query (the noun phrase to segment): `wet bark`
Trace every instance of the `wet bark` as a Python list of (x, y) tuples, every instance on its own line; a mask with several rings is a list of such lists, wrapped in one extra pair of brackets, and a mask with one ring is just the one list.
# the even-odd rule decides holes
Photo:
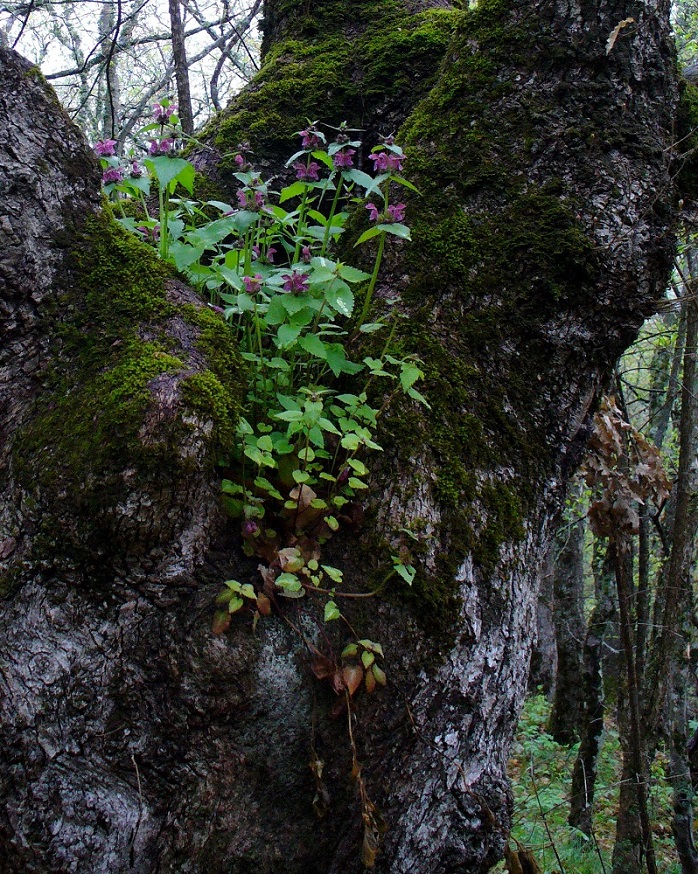
[[(456, 15), (449, 50), (426, 102), (410, 114), (402, 133), (422, 199), (412, 201), (414, 245), (391, 248), (377, 296), (403, 295), (400, 341), (423, 356), (430, 410), (389, 411), (383, 429), (384, 458), (372, 476), (371, 525), (353, 542), (335, 546), (348, 584), (360, 587), (404, 526), (419, 530), (426, 544), (412, 592), (395, 587), (374, 608), (346, 610), (349, 620), (389, 652), (389, 690), (360, 703), (354, 728), (367, 789), (388, 825), (375, 870), (395, 874), (487, 871), (502, 854), (511, 810), (505, 763), (527, 680), (539, 567), (547, 551), (565, 480), (578, 462), (586, 417), (616, 355), (629, 342), (664, 286), (672, 252), (669, 157), (675, 89), (667, 7), (632, 10), (644, 23), (604, 54), (608, 34), (631, 12), (619, 2), (569, 8), (550, 3), (491, 3)], [(168, 307), (143, 313), (138, 299), (130, 300), (140, 340), (159, 330), (186, 350), (184, 369), (148, 380), (143, 419), (121, 451), (113, 431), (91, 458), (75, 458), (63, 447), (68, 425), (51, 413), (72, 365), (69, 327), (99, 291), (80, 281), (89, 269), (73, 252), (82, 216), (99, 213), (96, 170), (78, 136), (20, 60), (1, 54), (0, 182), (10, 194), (0, 205), (2, 312), (11, 346), (2, 349), (2, 572), (8, 593), (1, 610), (0, 850), (8, 874), (36, 872), (359, 872), (362, 827), (344, 725), (328, 717), (333, 694), (313, 686), (301, 641), (276, 617), (252, 629), (239, 622), (224, 639), (210, 635), (210, 604), (221, 579), (256, 577), (217, 508), (215, 466), (219, 449), (206, 416), (187, 410), (180, 386), (192, 371), (215, 365), (198, 355), (181, 307), (192, 295), (172, 279), (161, 280)], [(330, 811), (318, 822), (314, 816), (310, 755), (322, 758)], [(41, 419), (56, 428), (42, 443), (36, 433)], [(75, 466), (85, 474), (78, 486), (68, 475)], [(318, 16), (344, 4), (317, 4)]]

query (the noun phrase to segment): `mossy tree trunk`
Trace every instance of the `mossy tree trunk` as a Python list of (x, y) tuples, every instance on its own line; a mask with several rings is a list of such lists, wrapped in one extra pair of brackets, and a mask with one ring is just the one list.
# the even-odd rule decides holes
[[(397, 874), (488, 870), (503, 850), (510, 818), (506, 757), (526, 686), (539, 568), (547, 551), (565, 481), (578, 462), (590, 409), (614, 359), (631, 338), (663, 289), (672, 255), (670, 159), (676, 93), (667, 6), (609, 1), (578, 6), (485, 0), (471, 12), (385, 0), (355, 3), (267, 1), (266, 61), (259, 78), (207, 133), (210, 148), (195, 153), (202, 172), (218, 167), (216, 184), (225, 185), (225, 156), (245, 137), (273, 171), (307, 117), (361, 122), (369, 138), (400, 125), (411, 176), (423, 194), (407, 203), (414, 243), (390, 247), (378, 299), (402, 295), (399, 349), (422, 355), (431, 410), (394, 405), (383, 422), (384, 459), (373, 474), (368, 526), (351, 542), (333, 546), (353, 586), (387, 570), (402, 527), (419, 532), (418, 577), (410, 591), (395, 584), (380, 602), (346, 611), (354, 626), (385, 645), (391, 683), (384, 693), (359, 702), (354, 730), (367, 788), (388, 825), (375, 870)], [(214, 462), (231, 431), (240, 395), (240, 370), (224, 327), (139, 246), (118, 235), (98, 211), (96, 170), (81, 142), (37, 78), (12, 55), (3, 54), (0, 98), (2, 210), (2, 314), (11, 345), (2, 349), (1, 568), (7, 591), (1, 614), (0, 852), (10, 872), (359, 872), (362, 826), (343, 720), (328, 719), (333, 694), (313, 686), (302, 645), (279, 619), (265, 619), (254, 632), (241, 621), (224, 639), (210, 636), (210, 605), (221, 579), (255, 577), (217, 509)], [(330, 809), (319, 822), (313, 814), (310, 757), (322, 758)], [(611, 51), (605, 53), (609, 34), (629, 17)]]

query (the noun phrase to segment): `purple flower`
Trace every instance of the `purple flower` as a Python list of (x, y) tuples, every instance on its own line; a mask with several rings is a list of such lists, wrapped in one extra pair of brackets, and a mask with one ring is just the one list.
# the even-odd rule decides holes
[(166, 138), (159, 141), (155, 140), (150, 140), (149, 153), (152, 156), (166, 155), (174, 149), (174, 140), (171, 138)]
[(318, 162), (308, 162), (307, 166), (301, 162), (297, 162), (293, 164), (293, 168), (296, 172), (297, 179), (304, 181), (317, 181), (319, 178), (318, 174), (319, 168)]
[(131, 169), (128, 175), (132, 178), (140, 178), (143, 174), (143, 168), (141, 168), (137, 162), (133, 160)]
[(406, 205), (401, 203), (388, 206), (387, 212), (387, 216), (390, 221), (399, 223), (403, 221)]
[(239, 169), (243, 168), (245, 164), (245, 160), (243, 156), (241, 154), (237, 154), (234, 159), (235, 164), (237, 165)]
[(316, 149), (322, 145), (322, 140), (318, 133), (314, 128), (311, 127), (298, 133), (302, 139), (302, 147), (306, 149)]
[(396, 154), (391, 152), (392, 153), (387, 154), (387, 168), (391, 171), (396, 172), (400, 172), (402, 169), (402, 164), (404, 160), (404, 156)]
[(281, 275), (284, 280), (283, 289), (296, 295), (302, 294), (308, 290), (308, 279), (305, 274), (294, 271), (290, 274)]
[(103, 172), (102, 182), (104, 185), (121, 182), (123, 178), (123, 174), (120, 168), (108, 168)]
[(252, 520), (248, 520), (242, 524), (242, 533), (243, 537), (247, 538), (255, 536), (259, 530), (257, 523)]
[(274, 255), (276, 254), (277, 250), (273, 247), (268, 247), (266, 255), (266, 259), (271, 263), (275, 262), (274, 261)]
[(369, 210), (370, 216), (370, 220), (374, 222), (378, 221), (380, 216), (378, 208), (371, 202), (366, 205), (365, 209)]
[(255, 295), (260, 291), (263, 283), (263, 278), (260, 273), (256, 273), (253, 278), (248, 276), (243, 277), (243, 282), (246, 292), (250, 295)]
[(356, 153), (355, 149), (348, 148), (337, 152), (333, 157), (334, 167), (337, 169), (347, 169), (353, 166), (352, 156)]
[(305, 264), (309, 263), (312, 257), (312, 252), (309, 246), (303, 246), (301, 252), (301, 259)]
[(344, 467), (337, 477), (337, 485), (341, 486), (348, 482), (350, 474), (350, 470), (349, 467)]
[(165, 125), (169, 123), (171, 116), (176, 115), (177, 111), (177, 106), (173, 104), (174, 105), (165, 106), (159, 102), (154, 104), (153, 105), (153, 117), (156, 122), (162, 125)]
[(241, 189), (236, 192), (237, 199), (241, 208), (253, 211), (261, 209), (264, 205), (264, 197), (261, 192), (248, 189)]
[(374, 161), (374, 171), (379, 173), (388, 169), (388, 158), (386, 152), (382, 151), (380, 152), (369, 155), (370, 160)]
[(117, 142), (116, 140), (108, 139), (98, 141), (94, 146), (94, 150), (99, 157), (110, 157), (116, 155), (115, 148)]
[(159, 225), (155, 225), (155, 226), (151, 228), (144, 226), (138, 226), (137, 229), (143, 236), (147, 242), (156, 243), (159, 239), (160, 234), (160, 230)]
[(374, 163), (374, 171), (379, 172), (389, 171), (398, 172), (402, 170), (402, 164), (404, 160), (404, 156), (396, 154), (392, 152), (382, 151), (369, 155), (369, 157)]

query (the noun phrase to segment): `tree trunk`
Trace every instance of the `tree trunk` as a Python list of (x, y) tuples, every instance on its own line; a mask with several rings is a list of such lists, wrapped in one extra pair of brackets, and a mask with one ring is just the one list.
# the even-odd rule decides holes
[(605, 711), (603, 665), (603, 646), (608, 630), (616, 616), (616, 606), (612, 595), (613, 571), (610, 552), (607, 548), (602, 565), (596, 573), (596, 604), (590, 617), (584, 645), (584, 673), (583, 678), (580, 746), (573, 769), (570, 802), (569, 824), (579, 829), (590, 837), (593, 832), (593, 806), (599, 754), (603, 736)]
[(581, 713), (583, 705), (583, 649), (585, 634), (585, 625), (583, 609), (583, 592), (584, 576), (583, 555), (585, 526), (582, 519), (567, 526), (562, 533), (564, 540), (558, 546), (554, 568), (555, 616), (558, 663), (553, 705), (547, 729), (557, 743), (573, 745), (580, 739), (581, 723)]
[[(652, 8), (605, 53), (608, 36), (629, 11), (616, 1), (571, 8), (552, 3), (483, 2), (473, 11), (438, 10), (403, 19), (392, 2), (326, 3), (278, 3), (302, 16), (291, 43), (276, 42), (258, 79), (212, 135), (272, 134), (289, 91), (270, 87), (305, 44), (315, 64), (312, 118), (331, 110), (335, 124), (351, 108), (343, 101), (350, 86), (365, 95), (369, 131), (409, 115), (399, 136), (409, 153), (409, 174), (423, 194), (407, 203), (414, 243), (390, 247), (377, 297), (402, 296), (399, 344), (422, 355), (431, 410), (390, 408), (383, 424), (384, 457), (372, 477), (367, 526), (356, 541), (333, 546), (354, 587), (388, 567), (402, 527), (423, 534), (418, 576), (410, 591), (394, 583), (383, 600), (346, 610), (352, 626), (385, 645), (391, 685), (381, 694), (359, 702), (354, 731), (365, 784), (387, 825), (375, 870), (395, 874), (487, 871), (502, 854), (511, 815), (506, 759), (526, 686), (539, 567), (547, 550), (565, 479), (576, 466), (597, 389), (664, 287), (672, 254), (669, 155), (676, 95), (667, 7)], [(2, 578), (8, 591), (1, 617), (2, 710), (0, 850), (8, 873), (45, 871), (358, 873), (363, 829), (343, 720), (328, 719), (333, 694), (313, 687), (301, 642), (278, 617), (263, 620), (254, 633), (240, 621), (224, 639), (210, 636), (210, 603), (222, 579), (255, 575), (217, 509), (215, 464), (231, 431), (243, 377), (223, 326), (135, 242), (121, 238), (99, 212), (95, 170), (51, 98), (16, 57), (2, 53), (0, 105), (0, 149), (2, 232), (19, 216), (1, 256), (3, 313), (13, 353), (3, 351)], [(400, 98), (416, 88), (397, 82), (406, 58), (443, 41), (450, 40), (440, 70), (420, 68), (431, 89), (420, 105)], [(320, 64), (324, 36), (353, 49), (343, 62), (373, 61), (354, 75)], [(330, 810), (316, 822), (310, 759), (322, 758)], [(323, 86), (323, 76), (338, 77), (339, 105)], [(249, 109), (266, 87), (265, 113)]]
[(180, 124), (184, 133), (191, 135), (194, 130), (194, 123), (189, 78), (189, 69), (187, 59), (183, 22), (181, 17), (180, 0), (168, 0), (169, 13), (172, 39), (172, 46)]

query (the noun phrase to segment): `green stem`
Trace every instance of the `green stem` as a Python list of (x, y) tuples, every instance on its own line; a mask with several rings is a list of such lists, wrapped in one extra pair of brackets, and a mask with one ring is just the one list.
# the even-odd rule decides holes
[(340, 174), (332, 205), (325, 229), (322, 246), (321, 255), (325, 256), (326, 254), (332, 222), (336, 211), (343, 184), (343, 178)]
[(379, 245), (375, 263), (369, 286), (366, 292), (363, 306), (359, 320), (354, 331), (358, 332), (365, 321), (367, 317), (375, 288), (383, 255), (386, 234), (383, 231), (380, 236)]

